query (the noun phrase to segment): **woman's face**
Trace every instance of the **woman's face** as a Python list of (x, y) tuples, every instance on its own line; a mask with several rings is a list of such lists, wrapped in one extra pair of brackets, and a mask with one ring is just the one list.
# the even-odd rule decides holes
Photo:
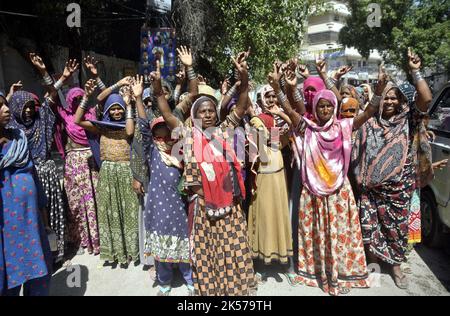
[(344, 88), (341, 94), (342, 97), (345, 98), (351, 98), (352, 96), (351, 92), (349, 88)]
[(369, 100), (369, 91), (368, 87), (363, 87), (363, 91), (364, 91), (363, 95), (366, 102), (370, 101)]
[(276, 94), (274, 91), (270, 91), (272, 92), (268, 92), (265, 96), (265, 98), (267, 105), (268, 108), (264, 110), (271, 110), (278, 102)]
[(170, 140), (171, 133), (169, 129), (166, 124), (157, 124), (159, 125), (155, 126), (152, 132), (153, 135), (156, 140), (162, 141), (166, 141)]
[(27, 102), (23, 110), (22, 117), (24, 123), (30, 123), (34, 120), (36, 112), (35, 108), (35, 104), (34, 100), (30, 100), (32, 101)]
[(196, 113), (196, 118), (203, 120), (202, 121), (202, 128), (205, 129), (215, 126), (217, 121), (217, 115), (216, 108), (213, 102), (209, 101), (205, 101), (200, 104), (200, 105)]
[(320, 99), (317, 105), (316, 109), (316, 113), (319, 120), (319, 124), (322, 126), (324, 125), (333, 117), (334, 113), (334, 107), (330, 101), (324, 99)]
[(0, 97), (0, 127), (5, 128), (10, 121), (11, 117), (11, 115), (5, 99), (2, 97)]
[(343, 104), (341, 107), (341, 116), (344, 118), (354, 118), (357, 114), (357, 107), (356, 107), (351, 104)]
[(116, 121), (120, 121), (124, 119), (124, 116), (125, 112), (122, 107), (119, 106), (119, 105), (115, 105), (111, 107), (109, 111), (109, 114), (112, 119), (112, 120)]
[(398, 113), (400, 106), (400, 101), (399, 96), (396, 90), (395, 89), (391, 89), (386, 95), (383, 102), (383, 111), (382, 115), (384, 119), (388, 120), (396, 114)]

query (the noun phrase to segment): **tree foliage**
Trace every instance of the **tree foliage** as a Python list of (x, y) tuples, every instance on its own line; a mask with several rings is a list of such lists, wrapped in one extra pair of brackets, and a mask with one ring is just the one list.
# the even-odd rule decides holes
[(367, 24), (367, 18), (370, 13), (367, 9), (368, 5), (373, 0), (351, 0), (347, 2), (353, 15), (347, 20), (347, 26), (341, 30), (339, 38), (341, 43), (347, 46), (357, 48), (363, 57), (368, 57), (371, 49), (377, 49), (386, 57), (387, 61), (401, 68), (407, 73), (407, 64), (406, 53), (408, 47), (413, 47), (422, 58), (425, 66), (435, 70), (443, 68), (450, 73), (450, 2), (446, 0), (428, 0), (424, 1), (414, 0), (379, 0), (375, 2), (381, 5), (382, 12), (381, 27), (370, 28)]
[[(250, 60), (251, 70), (255, 80), (263, 81), (270, 70), (275, 59), (286, 60), (297, 55), (304, 38), (307, 19), (313, 4), (317, 5), (323, 1), (299, 0), (285, 0), (279, 1), (257, 0), (189, 0), (190, 5), (185, 4), (188, 0), (175, 0), (176, 15), (180, 22), (188, 20), (190, 24), (180, 23), (179, 32), (182, 38), (187, 44), (191, 45), (204, 64), (208, 63), (211, 67), (213, 74), (226, 74), (231, 67), (231, 55), (250, 48), (252, 52)], [(200, 15), (198, 9), (203, 9)]]

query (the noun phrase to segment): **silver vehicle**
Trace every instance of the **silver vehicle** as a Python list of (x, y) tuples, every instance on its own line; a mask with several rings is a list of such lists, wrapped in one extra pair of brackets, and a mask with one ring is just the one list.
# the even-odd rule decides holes
[[(436, 247), (441, 246), (444, 239), (444, 232), (450, 232), (450, 164), (443, 170), (437, 170), (433, 181), (422, 191), (421, 198), (422, 228), (423, 242), (427, 245)], [(433, 162), (450, 159), (450, 81), (444, 87), (437, 95), (433, 102), (430, 112), (430, 116), (429, 129), (435, 133), (436, 137), (435, 141), (431, 143), (432, 148)]]

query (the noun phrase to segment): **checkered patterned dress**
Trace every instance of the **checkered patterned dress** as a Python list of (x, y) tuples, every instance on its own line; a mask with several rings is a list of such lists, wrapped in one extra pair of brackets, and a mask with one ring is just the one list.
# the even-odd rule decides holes
[[(256, 291), (256, 281), (254, 275), (253, 263), (249, 247), (246, 220), (240, 204), (234, 206), (232, 212), (222, 219), (213, 222), (207, 217), (204, 200), (201, 196), (195, 202), (193, 227), (190, 238), (191, 256), (196, 295), (205, 296), (244, 296), (252, 294)], [(185, 187), (201, 186), (202, 181), (200, 169), (195, 160), (192, 149), (193, 140), (188, 131), (185, 135), (185, 145), (186, 164), (184, 173)], [(222, 130), (237, 127), (240, 121), (233, 113), (219, 126)]]

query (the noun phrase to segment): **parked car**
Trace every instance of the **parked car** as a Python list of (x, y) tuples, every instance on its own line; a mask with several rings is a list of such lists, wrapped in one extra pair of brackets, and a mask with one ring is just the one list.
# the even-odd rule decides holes
[[(450, 164), (443, 170), (437, 170), (433, 181), (426, 187), (422, 190), (421, 199), (422, 225), (423, 242), (427, 245), (437, 247), (441, 246), (444, 240), (444, 233), (450, 232)], [(436, 96), (432, 104), (430, 111), (430, 116), (429, 129), (435, 133), (436, 139), (431, 143), (433, 160), (435, 162), (450, 158), (450, 81), (443, 88)]]

